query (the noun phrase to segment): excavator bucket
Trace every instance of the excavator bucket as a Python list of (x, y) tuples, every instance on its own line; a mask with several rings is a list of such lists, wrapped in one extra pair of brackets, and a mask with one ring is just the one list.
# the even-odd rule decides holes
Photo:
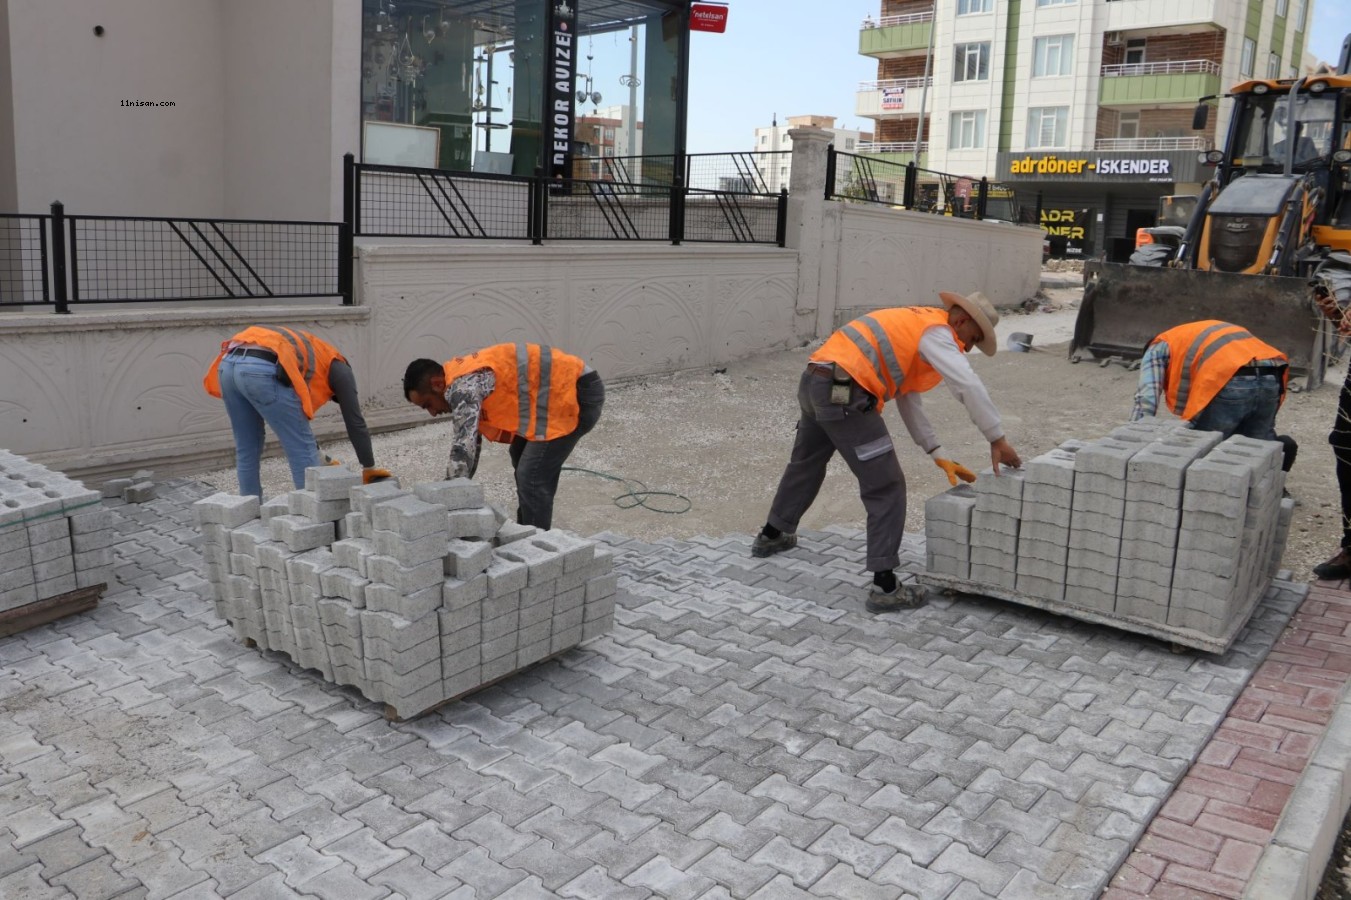
[(1085, 287), (1070, 348), (1070, 358), (1088, 353), (1097, 358), (1138, 359), (1155, 336), (1167, 329), (1193, 320), (1216, 319), (1238, 324), (1289, 356), (1292, 377), (1302, 379), (1304, 389), (1314, 389), (1322, 383), (1332, 342), (1332, 327), (1313, 303), (1308, 281), (1302, 278), (1235, 274), (1092, 261), (1085, 264)]

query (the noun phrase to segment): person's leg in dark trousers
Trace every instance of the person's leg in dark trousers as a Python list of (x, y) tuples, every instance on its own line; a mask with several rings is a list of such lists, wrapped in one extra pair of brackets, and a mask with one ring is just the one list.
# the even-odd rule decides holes
[(830, 377), (807, 372), (798, 391), (802, 414), (792, 456), (781, 480), (767, 523), (785, 532), (792, 532), (820, 489), (830, 457), (837, 449), (859, 482), (860, 495), (867, 517), (867, 570), (874, 572), (889, 572), (899, 564), (899, 548), (903, 534), (906, 510), (905, 482), (886, 424), (875, 407), (876, 400), (855, 385), (848, 406), (830, 404)]
[(1314, 573), (1322, 580), (1336, 580), (1351, 577), (1351, 369), (1340, 393), (1336, 419), (1329, 437), (1335, 457), (1335, 470), (1340, 492), (1343, 531), (1341, 537), (1339, 552), (1332, 558), (1314, 568)]
[(511, 443), (509, 453), (514, 471), (518, 497), (517, 522), (548, 530), (551, 526), (554, 501), (563, 465), (582, 437), (595, 427), (600, 417), (605, 399), (604, 385), (597, 372), (584, 374), (577, 382), (578, 424), (571, 433), (552, 440), (529, 442), (518, 436)]

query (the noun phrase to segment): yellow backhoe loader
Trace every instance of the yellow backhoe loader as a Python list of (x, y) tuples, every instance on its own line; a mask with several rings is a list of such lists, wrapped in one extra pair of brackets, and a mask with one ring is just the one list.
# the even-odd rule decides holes
[[(1224, 149), (1205, 150), (1202, 161), (1215, 167), (1213, 178), (1204, 185), (1185, 229), (1159, 229), (1156, 239), (1140, 243), (1127, 265), (1094, 261), (1085, 264), (1085, 289), (1069, 353), (1077, 361), (1085, 352), (1097, 357), (1139, 358), (1152, 338), (1172, 326), (1199, 319), (1219, 319), (1237, 323), (1290, 356), (1292, 372), (1310, 389), (1321, 384), (1334, 334), (1313, 299), (1319, 292), (1335, 299), (1344, 310), (1351, 305), (1351, 74), (1351, 35), (1344, 42), (1338, 72), (1284, 80), (1250, 80), (1232, 88), (1233, 113)], [(1197, 130), (1204, 128), (1209, 98), (1203, 98), (1193, 124)]]

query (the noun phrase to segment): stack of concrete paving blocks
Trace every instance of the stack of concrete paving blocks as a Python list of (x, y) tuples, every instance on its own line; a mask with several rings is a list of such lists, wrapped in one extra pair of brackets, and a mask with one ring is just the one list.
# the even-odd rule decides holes
[(1018, 540), (1016, 592), (1051, 602), (1063, 601), (1074, 483), (1075, 447), (1060, 447), (1033, 459), (1028, 463), (1024, 477), (1021, 523)]
[(368, 698), (388, 704), (400, 718), (414, 715), (604, 633), (613, 626), (615, 584), (611, 556), (590, 542), (558, 530), (540, 531), (513, 523), (483, 501), (482, 487), (464, 479), (417, 486), (411, 494), (392, 479), (364, 486), (351, 470), (330, 466), (308, 469), (305, 488), (262, 504), (257, 499), (218, 494), (197, 503), (208, 577), (216, 593), (217, 610), (241, 638), (284, 653), (333, 682), (355, 686)]
[(969, 581), (971, 544), (970, 535), (971, 523), (976, 501), (975, 489), (970, 485), (961, 483), (952, 489), (928, 499), (925, 505), (926, 539), (926, 567), (927, 571)]
[(1203, 636), (1195, 646), (1214, 646), (1212, 639), (1230, 639), (1258, 601), (1279, 564), (1294, 502), (1280, 499), (1284, 482), (1280, 444), (1234, 437), (1222, 442), (1218, 433), (1192, 431), (1177, 421), (1146, 421), (1119, 428), (1106, 437), (1087, 443), (1074, 441), (1030, 461), (1021, 478), (992, 478), (988, 472), (972, 488), (953, 489), (926, 502), (927, 572), (989, 589), (994, 593), (1063, 612), (1090, 611), (1120, 622), (1152, 626), (1151, 633), (1195, 633)]
[(1008, 591), (1016, 590), (1019, 533), (1024, 485), (1024, 473), (1022, 469), (1002, 468), (1000, 477), (995, 477), (992, 470), (984, 471), (974, 485), (976, 498), (971, 521), (971, 579), (986, 584), (996, 585)]
[(113, 561), (113, 525), (111, 513), (103, 507), (101, 493), (15, 454), (0, 449), (0, 613), (110, 581)]
[(1187, 469), (1196, 461), (1208, 453), (1221, 441), (1220, 433), (1177, 430), (1144, 447), (1129, 460), (1127, 467), (1126, 496), (1115, 604), (1116, 614), (1148, 621), (1167, 622)]
[(1182, 510), (1176, 569), (1169, 600), (1168, 625), (1212, 633), (1238, 617), (1246, 618), (1265, 588), (1274, 540), (1278, 529), (1284, 477), (1280, 444), (1233, 436), (1217, 446), (1211, 453), (1188, 467)]

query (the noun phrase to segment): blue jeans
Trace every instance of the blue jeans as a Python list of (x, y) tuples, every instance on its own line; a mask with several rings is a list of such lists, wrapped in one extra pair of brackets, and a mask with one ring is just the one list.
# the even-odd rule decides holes
[(1255, 376), (1251, 375), (1234, 376), (1192, 422), (1196, 430), (1217, 431), (1228, 437), (1236, 434), (1260, 440), (1277, 440), (1274, 424), (1282, 392), (1281, 378), (1275, 374)]
[(260, 461), (265, 439), (265, 425), (277, 435), (290, 466), (295, 488), (303, 488), (306, 469), (320, 464), (318, 447), (295, 389), (277, 382), (275, 363), (259, 358), (227, 355), (220, 363), (219, 373), (222, 395), (231, 424), (236, 448), (236, 465), (240, 494), (262, 496)]

